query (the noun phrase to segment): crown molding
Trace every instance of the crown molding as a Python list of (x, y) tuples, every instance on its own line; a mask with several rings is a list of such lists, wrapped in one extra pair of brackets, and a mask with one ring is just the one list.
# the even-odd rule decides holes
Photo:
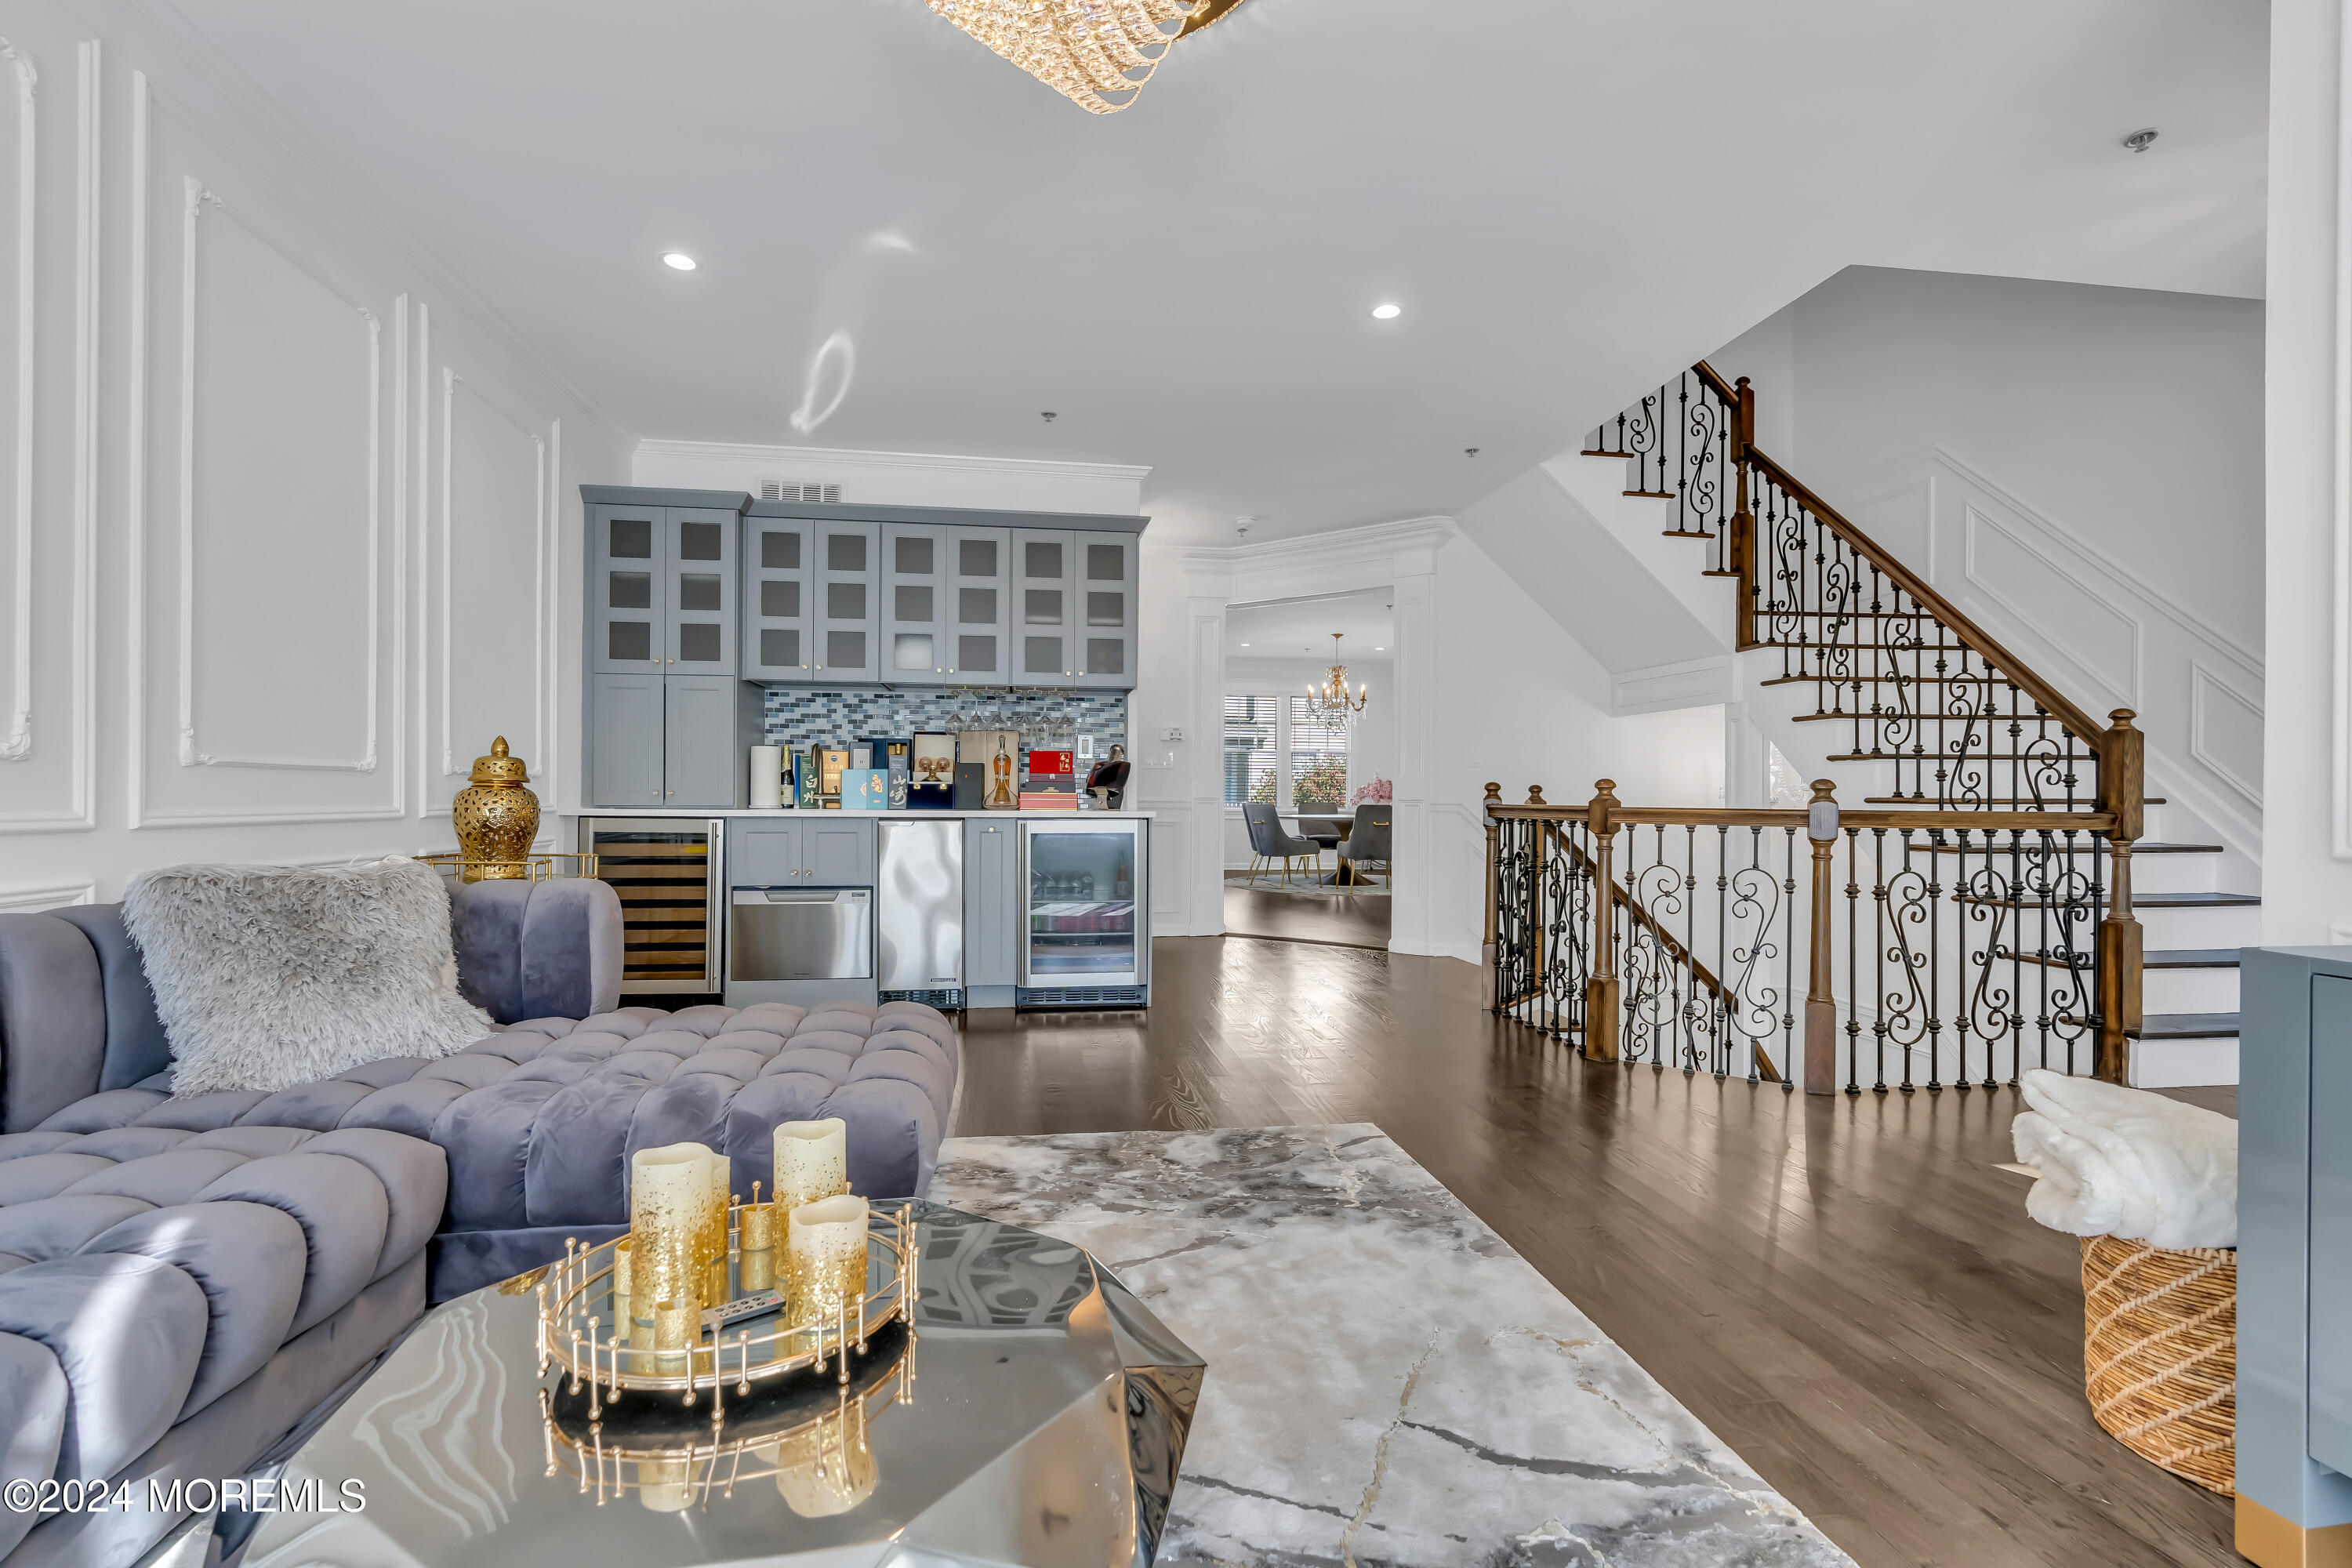
[(1419, 549), (1435, 550), (1461, 533), (1451, 516), (1432, 515), (1343, 528), (1240, 545), (1181, 547), (1185, 563), (1203, 568), (1228, 567), (1263, 568)]
[(667, 438), (644, 438), (635, 447), (638, 456), (697, 462), (724, 463), (802, 461), (853, 469), (909, 468), (934, 471), (982, 471), (1001, 474), (1057, 477), (1140, 483), (1152, 472), (1149, 466), (1042, 459), (835, 448), (758, 443), (730, 443)]

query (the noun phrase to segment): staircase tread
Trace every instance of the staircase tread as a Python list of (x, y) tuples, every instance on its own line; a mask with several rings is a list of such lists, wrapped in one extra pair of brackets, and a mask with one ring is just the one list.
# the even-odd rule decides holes
[(2144, 952), (2142, 960), (2143, 969), (2241, 968), (2241, 950), (2234, 948), (2200, 948), (2197, 949), (2158, 950)]
[(2133, 844), (2134, 854), (2162, 853), (2223, 853), (2225, 848), (2221, 845), (2148, 840), (2142, 840)]
[[(1872, 685), (1957, 685), (1979, 686), (1990, 683), (2014, 685), (2004, 677), (1945, 677), (1892, 673), (1849, 675), (1796, 674), (1767, 679), (1757, 682), (1760, 687), (1805, 683), (1851, 686), (1857, 683)], [(1765, 643), (1752, 643), (1746, 646), (1750, 649), (1767, 647), (1792, 647), (1808, 645), (1780, 645)], [(1841, 647), (1840, 651), (1874, 652), (1873, 648), (1851, 649)]]
[(2129, 1037), (2146, 1040), (2237, 1037), (2241, 1031), (2241, 1014), (2237, 1012), (2144, 1015), (2140, 1028), (2125, 1031)]
[(2256, 906), (2262, 902), (2261, 896), (2252, 894), (2202, 890), (2180, 892), (2156, 892), (2134, 895), (2135, 906), (2156, 908), (2210, 908)]

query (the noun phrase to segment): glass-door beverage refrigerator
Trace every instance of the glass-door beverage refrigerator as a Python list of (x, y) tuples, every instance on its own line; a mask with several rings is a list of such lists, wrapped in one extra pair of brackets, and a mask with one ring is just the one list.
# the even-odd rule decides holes
[(1144, 897), (1148, 821), (1140, 818), (1094, 818), (1074, 813), (1019, 822), (1021, 876), (1025, 891), (1016, 1003), (1024, 1006), (1140, 1006), (1148, 1005), (1149, 965), (1148, 899)]

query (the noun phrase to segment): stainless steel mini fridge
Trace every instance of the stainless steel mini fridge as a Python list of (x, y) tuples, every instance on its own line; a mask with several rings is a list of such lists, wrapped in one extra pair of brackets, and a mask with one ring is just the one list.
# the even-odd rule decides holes
[(945, 1009), (961, 1009), (965, 1004), (963, 901), (963, 820), (937, 816), (927, 819), (885, 818), (878, 826), (878, 870), (876, 895), (878, 1001), (909, 1000)]
[(1016, 1004), (1024, 1007), (1148, 1005), (1149, 947), (1146, 888), (1147, 820), (1068, 813), (1020, 821), (1021, 882), (1024, 889)]

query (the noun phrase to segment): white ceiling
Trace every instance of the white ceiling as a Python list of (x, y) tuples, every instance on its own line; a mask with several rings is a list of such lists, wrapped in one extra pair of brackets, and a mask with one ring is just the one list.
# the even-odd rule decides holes
[(1389, 594), (1377, 593), (1275, 604), (1233, 605), (1226, 614), (1225, 648), (1229, 658), (1307, 659), (1327, 666), (1331, 660), (1331, 632), (1342, 632), (1341, 662), (1388, 658), (1393, 619)]
[[(1532, 0), (1255, 0), (1182, 45), (1133, 109), (1090, 117), (911, 0), (687, 0), (656, 8), (609, 0), (405, 0), (396, 9), (300, 0), (177, 0), (178, 11), (319, 150), (623, 426), (640, 436), (1145, 463), (1157, 537), (1229, 542), (1235, 514), (1254, 514), (1253, 540), (1457, 509), (1571, 442), (1580, 429), (1850, 262), (2250, 295), (2262, 286), (2266, 13), (2258, 0), (1986, 0), (1960, 5), (1688, 0), (1674, 6)], [(855, 368), (831, 416), (796, 428), (813, 356), (831, 338)], [(2116, 143), (2142, 124), (2162, 129), (2156, 150), (2133, 156)], [(657, 264), (675, 247), (703, 260), (692, 275)], [(1406, 307), (1391, 324), (1367, 314), (1384, 298)]]

